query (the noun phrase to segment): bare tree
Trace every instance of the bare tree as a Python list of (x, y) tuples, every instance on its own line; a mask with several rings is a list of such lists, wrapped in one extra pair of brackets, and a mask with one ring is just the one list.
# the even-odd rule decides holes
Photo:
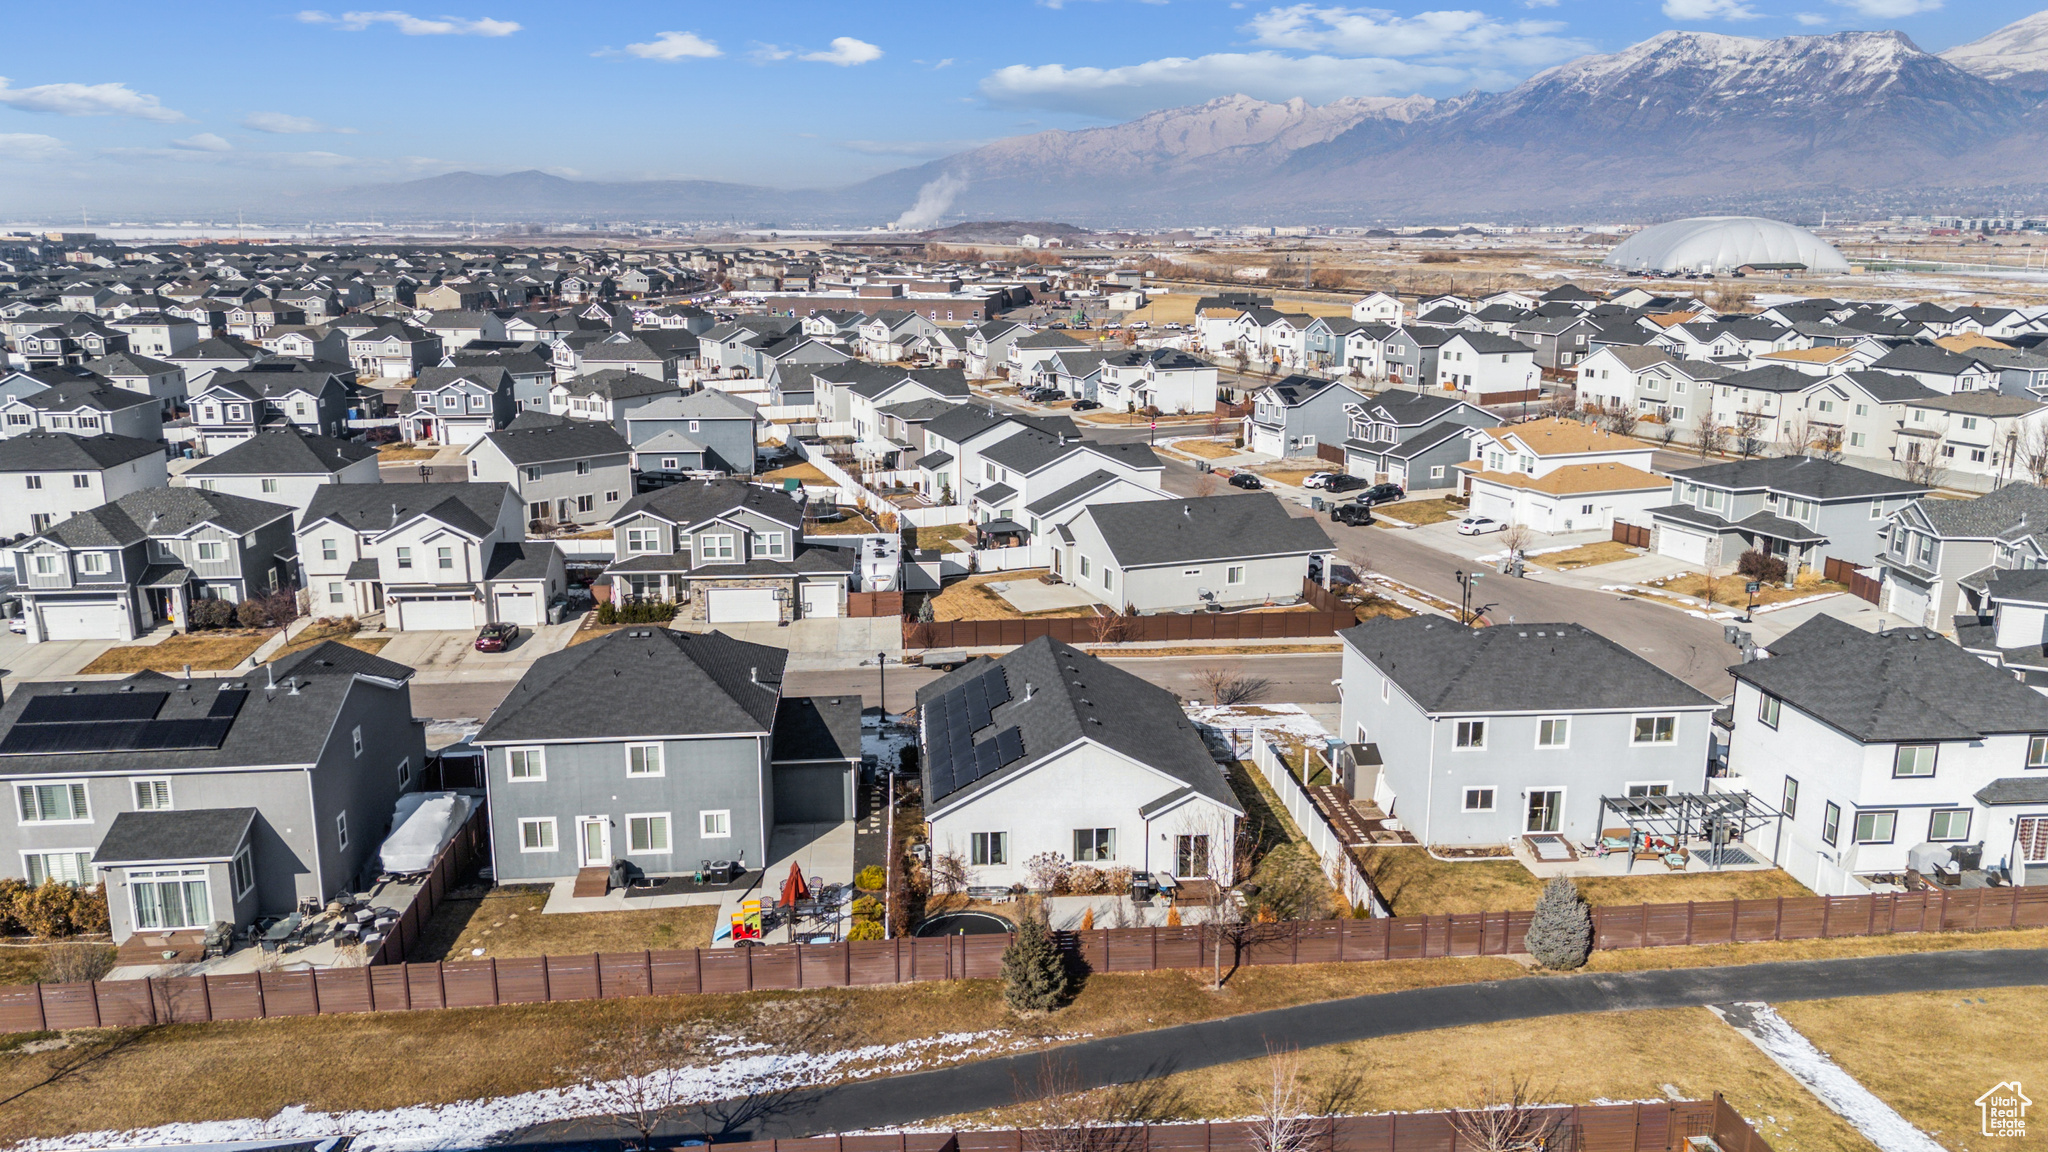
[(932, 891), (949, 896), (966, 890), (970, 884), (971, 874), (966, 858), (956, 849), (934, 854), (930, 864), (930, 876)]
[(1043, 1055), (1033, 1078), (1014, 1080), (1023, 1147), (1031, 1152), (1123, 1152), (1144, 1146), (1144, 1125), (1172, 1118), (1180, 1112), (1180, 1094), (1155, 1077), (1125, 1084), (1085, 1089), (1073, 1060), (1055, 1051)]
[(1307, 1114), (1312, 1096), (1302, 1083), (1300, 1057), (1294, 1049), (1268, 1044), (1267, 1084), (1253, 1093), (1255, 1108), (1247, 1128), (1247, 1137), (1255, 1152), (1308, 1152), (1327, 1143), (1329, 1125), (1319, 1123)]
[(1600, 428), (1612, 434), (1626, 436), (1633, 435), (1641, 421), (1642, 417), (1638, 411), (1625, 405), (1606, 405), (1600, 410), (1597, 419)]
[(574, 1069), (582, 1094), (592, 1103), (601, 1120), (643, 1149), (653, 1149), (657, 1135), (684, 1119), (692, 1102), (690, 1092), (696, 1083), (689, 1066), (710, 1054), (706, 1035), (687, 1025), (668, 1025), (644, 1012), (640, 1019), (608, 1031), (589, 1048), (582, 1063)]
[(1765, 416), (1759, 411), (1745, 409), (1738, 412), (1733, 429), (1735, 452), (1744, 459), (1760, 454), (1765, 444), (1762, 434)]
[(1545, 397), (1540, 410), (1542, 415), (1547, 418), (1574, 418), (1577, 414), (1576, 387), (1568, 384), (1559, 386)]
[(2036, 485), (2048, 485), (2048, 427), (2039, 422), (2024, 426), (2010, 449), (2016, 461)]
[(1710, 414), (1702, 418), (1694, 433), (1694, 442), (1703, 460), (1712, 455), (1725, 453), (1730, 430), (1724, 425), (1716, 423)]
[(1845, 441), (1843, 429), (1837, 426), (1821, 425), (1814, 432), (1809, 442), (1809, 455), (1817, 459), (1833, 462), (1838, 462), (1843, 458)]
[(1220, 482), (1213, 472), (1205, 471), (1198, 473), (1194, 485), (1194, 494), (1198, 497), (1209, 497), (1215, 495), (1220, 486)]
[(1934, 488), (1940, 487), (1946, 472), (1935, 459), (1923, 458), (1916, 452), (1897, 464), (1901, 477), (1911, 483)]
[(1507, 547), (1509, 553), (1508, 560), (1509, 565), (1522, 560), (1529, 545), (1534, 542), (1535, 532), (1531, 527), (1518, 521), (1510, 524), (1501, 534), (1502, 543)]
[(1673, 446), (1679, 436), (1679, 429), (1677, 425), (1667, 420), (1659, 428), (1656, 435), (1660, 446), (1668, 450)]
[(1489, 1083), (1478, 1095), (1471, 1107), (1451, 1110), (1450, 1121), (1459, 1138), (1459, 1143), (1478, 1152), (1531, 1152), (1548, 1147), (1563, 1126), (1566, 1113), (1561, 1108), (1538, 1105), (1527, 1078), (1513, 1078), (1504, 1083)]
[(1097, 615), (1090, 619), (1089, 626), (1095, 642), (1104, 644), (1128, 642), (1138, 635), (1138, 621), (1135, 613), (1119, 613), (1099, 610)]
[(1196, 671), (1194, 677), (1214, 705), (1230, 705), (1251, 703), (1263, 698), (1273, 686), (1269, 679), (1246, 674), (1239, 668), (1228, 665), (1213, 665)]

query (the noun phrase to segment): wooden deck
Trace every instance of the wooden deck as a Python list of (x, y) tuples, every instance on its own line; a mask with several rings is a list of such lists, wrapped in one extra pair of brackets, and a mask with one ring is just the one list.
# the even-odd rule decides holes
[(604, 897), (609, 891), (609, 869), (604, 867), (588, 867), (578, 870), (572, 893), (575, 898)]
[[(116, 966), (197, 963), (204, 958), (204, 930), (182, 930), (168, 933), (146, 931), (133, 935), (118, 947), (116, 960)], [(165, 956), (166, 951), (174, 954), (169, 957)]]

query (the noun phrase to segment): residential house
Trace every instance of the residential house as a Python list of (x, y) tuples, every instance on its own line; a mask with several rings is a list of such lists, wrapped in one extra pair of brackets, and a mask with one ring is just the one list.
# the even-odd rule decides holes
[(803, 506), (795, 497), (777, 490), (731, 480), (707, 480), (661, 487), (634, 497), (611, 517), (617, 559), (605, 572), (617, 598), (676, 602), (681, 619), (692, 623), (787, 622), (797, 618), (843, 616), (856, 558), (853, 549), (806, 544), (803, 533)]
[(490, 432), (506, 427), (518, 413), (511, 376), (503, 367), (433, 367), (421, 369), (412, 389), (412, 409), (403, 416), (401, 426), (408, 440), (437, 444), (470, 445)]
[(1369, 395), (1358, 413), (1352, 416), (1344, 446), (1346, 473), (1375, 482), (1393, 482), (1411, 491), (1456, 488), (1462, 480), (1458, 465), (1474, 457), (1471, 437), (1475, 429), (1499, 427), (1503, 419), (1466, 401), (1438, 393), (1389, 391)]
[(416, 788), (426, 755), (423, 722), (413, 719), (408, 683), (412, 669), (329, 641), (242, 676), (174, 679), (146, 672), (121, 680), (31, 682), (17, 686), (0, 709), (0, 778), (15, 796), (19, 820), (6, 821), (0, 852), (4, 873), (27, 882), (104, 883), (112, 938), (118, 945), (138, 934), (161, 936), (190, 949), (218, 923), (245, 933), (260, 921), (359, 891), (393, 819), (398, 796)]
[(716, 860), (754, 871), (766, 866), (777, 825), (839, 823), (854, 818), (859, 748), (859, 696), (789, 697), (781, 691), (787, 652), (727, 636), (632, 627), (538, 659), (473, 740), (486, 754), (493, 868), (501, 883), (561, 880), (623, 861), (648, 877), (698, 874)]
[(188, 393), (195, 394), (209, 383), (212, 375), (217, 372), (239, 372), (272, 355), (268, 350), (233, 337), (213, 336), (181, 350), (162, 355), (160, 359), (179, 366), (184, 372)]
[(1533, 315), (1515, 324), (1508, 334), (1534, 350), (1534, 362), (1540, 370), (1563, 370), (1573, 368), (1592, 351), (1591, 340), (1599, 331), (1598, 323), (1575, 312), (1568, 315), (1553, 316)]
[(624, 370), (608, 369), (562, 379), (550, 388), (548, 412), (573, 419), (608, 423), (623, 436), (632, 413), (649, 404), (681, 396), (678, 386), (671, 380)]
[(965, 862), (972, 884), (1002, 889), (1034, 881), (1028, 862), (1046, 855), (1082, 866), (1228, 885), (1234, 883), (1232, 846), (1243, 809), (1199, 733), (1170, 692), (1071, 646), (1040, 637), (995, 659), (978, 658), (917, 690), (924, 814), (933, 851)]
[[(1992, 568), (1969, 579), (1966, 596), (1974, 609), (1957, 615), (1951, 623), (1959, 646), (2038, 691), (2048, 695), (2048, 567)], [(2048, 873), (2036, 879), (2048, 883)]]
[(332, 484), (380, 484), (379, 455), (375, 448), (362, 442), (308, 434), (294, 425), (265, 429), (184, 471), (179, 477), (179, 484), (287, 505), (303, 513), (320, 487)]
[(526, 413), (514, 419), (506, 428), (488, 433), (464, 449), (472, 482), (510, 484), (520, 492), (531, 530), (542, 531), (572, 526), (589, 527), (604, 523), (634, 494), (630, 446), (610, 423)]
[(1381, 291), (1373, 291), (1353, 302), (1351, 306), (1351, 319), (1360, 322), (1399, 326), (1404, 318), (1403, 307), (1397, 296)]
[(1353, 781), (1357, 796), (1372, 799), (1426, 845), (1459, 848), (1510, 844), (1525, 836), (1558, 836), (1569, 844), (1595, 841), (1609, 825), (1606, 800), (1705, 792), (1716, 701), (1614, 641), (1579, 624), (1518, 623), (1473, 629), (1438, 616), (1377, 618), (1342, 631), (1341, 735), (1376, 752), (1377, 774)]
[(444, 353), (439, 337), (409, 324), (392, 321), (349, 340), (349, 358), (362, 375), (393, 379), (410, 379), (419, 376), (423, 369), (439, 363)]
[(549, 407), (549, 392), (556, 376), (546, 345), (508, 343), (486, 351), (466, 350), (445, 356), (440, 367), (473, 370), (501, 369), (509, 376), (515, 408), (520, 411), (547, 411)]
[(1908, 344), (1896, 348), (1870, 365), (1872, 369), (1910, 376), (1938, 392), (1952, 394), (1982, 390), (1997, 390), (2001, 387), (2002, 370), (1970, 354), (1954, 352), (1930, 345)]
[(997, 369), (1010, 363), (1012, 346), (1016, 340), (1030, 334), (1031, 330), (1011, 321), (991, 320), (967, 329), (965, 345), (965, 372), (972, 379), (986, 379), (997, 375)]
[(1788, 586), (1804, 572), (1834, 578), (1829, 560), (1860, 568), (1875, 565), (1884, 546), (1883, 531), (1894, 515), (1929, 491), (1926, 485), (1820, 458), (1791, 456), (1734, 461), (1672, 471), (1671, 505), (1650, 509), (1651, 551), (1710, 569), (1729, 570), (1743, 552), (1760, 551), (1785, 561)]
[(995, 409), (994, 405), (961, 404), (927, 421), (924, 428), (925, 447), (916, 464), (926, 497), (942, 504), (965, 504), (980, 485), (1002, 482), (991, 477), (981, 455), (986, 449), (1008, 437), (1032, 428), (1052, 436), (1081, 440), (1080, 433), (1069, 415), (1034, 417)]
[(2048, 406), (2037, 398), (1981, 390), (1926, 397), (1904, 403), (1905, 421), (1897, 428), (1897, 460), (1928, 463), (1944, 478), (1970, 477), (1998, 482), (2026, 472), (2025, 455), (2048, 442)]
[(1669, 482), (1651, 471), (1653, 448), (1648, 444), (1567, 419), (1552, 418), (1481, 430), (1471, 438), (1478, 457), (1462, 464), (1471, 515), (1489, 517), (1502, 524), (1523, 525), (1540, 532), (1583, 531), (1611, 526), (1617, 513), (1645, 512), (1665, 501), (1670, 491)]
[(187, 349), (197, 344), (207, 335), (195, 321), (159, 311), (137, 313), (108, 323), (108, 327), (127, 335), (130, 353), (144, 357), (161, 358)]
[(1312, 559), (1326, 563), (1337, 549), (1319, 523), (1310, 518), (1291, 516), (1272, 493), (1263, 493), (1090, 505), (1057, 532), (1055, 572), (1115, 612), (1179, 612), (1299, 603)]
[(1905, 628), (1873, 633), (1821, 614), (1769, 645), (1770, 658), (1736, 665), (1727, 779), (1716, 783), (1758, 796), (1785, 814), (1769, 833), (1771, 857), (1797, 880), (1824, 896), (1862, 894), (1910, 869), (1921, 849), (1944, 859), (1950, 845), (1982, 844), (1982, 866), (2034, 884), (2048, 858), (2048, 797), (2039, 784), (2048, 767), (2048, 698), (1928, 629)]
[(635, 456), (635, 469), (645, 477), (656, 474), (671, 480), (689, 472), (712, 470), (747, 475), (754, 473), (760, 421), (756, 404), (720, 391), (708, 389), (686, 395), (662, 397), (626, 413), (627, 438)]
[(488, 311), (441, 310), (431, 312), (417, 325), (420, 329), (437, 338), (446, 353), (452, 353), (480, 340), (503, 340), (505, 336), (504, 320), (496, 314)]
[(80, 365), (86, 371), (96, 374), (114, 386), (155, 398), (166, 416), (187, 397), (184, 370), (177, 365), (138, 354), (123, 352)]
[(1210, 413), (1216, 410), (1218, 374), (1217, 366), (1197, 356), (1170, 347), (1112, 353), (1101, 361), (1097, 398), (1107, 410), (1122, 412), (1156, 411), (1168, 415)]
[(968, 502), (981, 535), (1038, 535), (1043, 529), (1017, 510), (1042, 499), (1097, 471), (1107, 470), (1163, 497), (1163, 464), (1148, 445), (1140, 443), (1099, 444), (1060, 431), (1048, 432), (1029, 427), (980, 448), (981, 476)]
[(1508, 336), (1479, 332), (1458, 332), (1445, 341), (1437, 350), (1435, 379), (1438, 386), (1448, 390), (1461, 390), (1479, 399), (1483, 403), (1500, 403), (1536, 399), (1540, 394), (1540, 376), (1533, 349)]
[(75, 515), (13, 546), (14, 579), (22, 594), (28, 641), (91, 639), (131, 640), (163, 623), (187, 629), (190, 604), (201, 599), (235, 602), (292, 585), (291, 507), (192, 488), (150, 488), (136, 491)]
[(1883, 583), (1878, 606), (1917, 625), (1946, 630), (1957, 615), (1982, 609), (1981, 588), (1995, 571), (2048, 566), (2048, 488), (2020, 481), (1971, 499), (1921, 499), (1896, 512), (1884, 531), (1884, 550), (1878, 559)]
[(163, 440), (162, 409), (152, 397), (116, 387), (95, 376), (62, 379), (39, 391), (21, 391), (0, 401), (0, 439), (39, 430), (87, 436), (110, 434), (151, 441)]
[(1005, 365), (1007, 378), (1012, 384), (1022, 384), (1031, 380), (1039, 369), (1041, 364), (1056, 352), (1079, 350), (1087, 346), (1063, 332), (1049, 329), (1021, 336), (1009, 342), (1008, 358)]
[(1244, 418), (1243, 433), (1245, 447), (1252, 451), (1278, 457), (1317, 455), (1320, 445), (1339, 446), (1346, 437), (1355, 414), (1361, 413), (1368, 397), (1351, 387), (1313, 376), (1290, 375), (1253, 393), (1251, 413)]
[(163, 444), (117, 435), (82, 436), (53, 432), (36, 431), (0, 440), (0, 537), (11, 539), (45, 531), (55, 523), (139, 491), (166, 486), (168, 477)]

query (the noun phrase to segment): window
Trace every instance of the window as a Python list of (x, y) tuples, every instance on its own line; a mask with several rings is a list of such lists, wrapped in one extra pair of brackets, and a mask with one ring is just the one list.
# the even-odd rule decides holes
[(780, 558), (784, 556), (784, 534), (780, 532), (765, 532), (757, 535), (756, 539), (759, 553), (762, 557), (771, 558)]
[(1978, 426), (1978, 420), (1976, 417), (1964, 416), (1961, 421), (1961, 426), (1963, 430), (1975, 430)]
[(551, 817), (537, 818), (522, 818), (519, 822), (521, 851), (528, 853), (557, 851), (556, 820)]
[(627, 819), (629, 834), (629, 852), (637, 854), (665, 854), (671, 851), (669, 830), (671, 821), (667, 813), (656, 814), (629, 815)]
[[(72, 481), (74, 489), (88, 489), (91, 485), (89, 474), (72, 474)], [(273, 486), (265, 489), (265, 491), (274, 491), (275, 480), (266, 480), (265, 483)]]
[(1485, 748), (1486, 720), (1466, 720), (1456, 722), (1454, 745), (1459, 749), (1479, 750)]
[(80, 554), (80, 568), (83, 573), (90, 574), (105, 574), (108, 569), (108, 559), (106, 553), (96, 552), (87, 552)]
[(539, 481), (542, 477), (542, 470), (540, 466), (528, 466), (525, 470), (525, 476), (528, 481)]
[(1636, 798), (1669, 795), (1670, 787), (1669, 783), (1632, 783), (1625, 785), (1626, 795), (1631, 798)]
[(1779, 726), (1782, 708), (1782, 703), (1780, 699), (1770, 695), (1766, 694), (1759, 697), (1758, 719), (1768, 727), (1775, 729)]
[(1445, 470), (1444, 466), (1432, 466), (1430, 473), (1430, 479), (1443, 479)]
[(2030, 769), (2048, 767), (2048, 735), (2030, 736), (2025, 767)]
[(412, 568), (412, 556), (410, 547), (398, 547), (396, 551), (397, 567), (402, 570), (408, 570)]
[(1929, 841), (1963, 841), (1969, 838), (1971, 812), (1966, 809), (1936, 810), (1931, 813), (1928, 837)]
[(231, 888), (234, 899), (239, 900), (248, 894), (253, 888), (255, 883), (252, 858), (248, 848), (243, 848), (234, 858), (231, 864)]
[(84, 781), (48, 784), (24, 785), (17, 786), (18, 806), (21, 823), (54, 823), (73, 822), (86, 823), (91, 821), (86, 788)]
[(453, 562), (452, 551), (451, 547), (439, 547), (436, 554), (437, 560), (437, 568), (447, 570), (454, 568)]
[(323, 539), (319, 542), (322, 558), (326, 561), (338, 561), (338, 550), (336, 541), (332, 539)]
[(336, 820), (337, 848), (341, 850), (347, 849), (349, 842), (347, 815), (345, 810), (337, 813)]
[(1570, 720), (1567, 718), (1539, 719), (1536, 743), (1538, 747), (1549, 748), (1559, 748), (1568, 746)]
[(1100, 573), (1099, 580), (1102, 587), (1106, 590), (1111, 589), (1113, 585), (1114, 573), (1112, 569), (1104, 567)]
[(274, 478), (263, 478), (261, 481), (261, 491), (265, 493), (276, 493), (278, 490), (278, 480)]
[[(1089, 558), (1084, 555), (1079, 558), (1079, 569), (1080, 575), (1084, 578), (1088, 577), (1091, 572), (1091, 563)], [(43, 557), (38, 557), (39, 565), (41, 560), (46, 559)]]
[(1859, 403), (1853, 406), (1853, 414), (1858, 417), (1863, 417), (1868, 415), (1868, 405)]
[(576, 464), (576, 475), (588, 475), (590, 471), (590, 463), (586, 460), (579, 460)]
[(25, 853), (23, 857), (27, 881), (32, 888), (51, 880), (73, 886), (82, 886), (92, 881), (91, 851)]
[(25, 478), (25, 484), (28, 489), (33, 490), (40, 490), (42, 487), (42, 477), (35, 475), (30, 475)]
[(664, 775), (662, 748), (660, 744), (636, 744), (627, 746), (628, 777), (659, 777)]
[(537, 748), (517, 748), (508, 750), (508, 779), (512, 781), (541, 781), (546, 780), (543, 749)]
[(674, 457), (662, 457), (660, 468), (665, 471), (674, 471), (678, 469), (678, 458)]
[(168, 810), (172, 808), (171, 787), (169, 779), (157, 778), (155, 779), (138, 779), (133, 782), (135, 795), (136, 809), (140, 811), (153, 811)]
[(197, 544), (197, 557), (203, 561), (221, 561), (224, 556), (224, 548), (221, 542), (214, 541), (202, 541)]
[(1632, 738), (1633, 745), (1675, 743), (1676, 716), (1671, 716), (1635, 717)]
[(1496, 796), (1496, 789), (1492, 787), (1468, 787), (1463, 790), (1463, 810), (1468, 812), (1491, 811), (1495, 810)]
[(227, 406), (227, 415), (229, 420), (241, 420), (246, 419), (247, 410), (245, 405), (237, 404), (232, 404)]
[(735, 536), (727, 533), (704, 534), (699, 537), (699, 561), (730, 560), (735, 558)]
[(1920, 563), (1924, 566), (1931, 565), (1934, 558), (1934, 539), (1930, 536), (1920, 536), (1918, 554)]
[(1115, 829), (1111, 828), (1075, 829), (1074, 836), (1074, 861), (1079, 862), (1105, 862), (1115, 860)]
[(128, 876), (136, 928), (161, 930), (203, 927), (212, 922), (205, 867), (151, 871), (131, 871)]
[(208, 491), (217, 491), (217, 481), (212, 479), (202, 479), (199, 483), (201, 490)]
[(1001, 832), (973, 833), (970, 837), (970, 863), (977, 866), (994, 865), (1002, 865), (1007, 863), (1007, 833)]
[(1897, 816), (1897, 811), (1871, 811), (1856, 813), (1854, 824), (1854, 841), (1859, 844), (1890, 843), (1894, 840)]
[(1896, 751), (1894, 773), (1895, 778), (1919, 778), (1932, 777), (1935, 773), (1937, 745), (1900, 745)]
[(1849, 442), (1851, 447), (1864, 447), (1867, 442), (1867, 437), (1865, 433), (1859, 432), (1852, 432), (1849, 437)]
[(1824, 809), (1821, 833), (1824, 843), (1831, 847), (1838, 843), (1841, 810), (1839, 805), (1831, 801), (1825, 804)]
[(338, 581), (328, 583), (328, 599), (330, 603), (337, 604), (346, 603), (346, 583)]
[(727, 838), (731, 836), (729, 810), (709, 810), (700, 812), (700, 837), (707, 839)]
[(50, 554), (39, 554), (34, 557), (34, 566), (36, 575), (53, 575), (57, 573), (57, 556)]
[(1246, 577), (1246, 565), (1231, 565), (1226, 568), (1226, 585), (1240, 585), (1245, 583)]

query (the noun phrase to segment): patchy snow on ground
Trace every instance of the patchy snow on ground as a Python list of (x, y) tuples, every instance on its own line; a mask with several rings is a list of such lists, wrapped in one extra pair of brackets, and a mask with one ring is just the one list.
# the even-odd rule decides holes
[(1883, 1152), (1943, 1152), (1942, 1146), (1859, 1083), (1765, 1003), (1743, 1002), (1724, 1006), (1709, 1005), (1713, 1012), (1743, 1035), (1832, 1110), (1847, 1121)]
[(1842, 592), (1826, 592), (1818, 594), (1781, 602), (1766, 606), (1760, 606), (1753, 610), (1755, 614), (1767, 613), (1844, 595)]
[(883, 727), (863, 719), (861, 750), (863, 757), (873, 756), (882, 771), (893, 772), (899, 769), (904, 750), (916, 744), (917, 734), (915, 727), (896, 725)]
[[(256, 1140), (293, 1141), (352, 1135), (354, 1148), (390, 1152), (474, 1149), (535, 1125), (605, 1115), (612, 1102), (600, 1085), (581, 1085), (486, 1099), (376, 1111), (326, 1112), (291, 1106), (268, 1118), (182, 1123), (130, 1130), (108, 1130), (24, 1141), (13, 1146), (17, 1152), (149, 1147)], [(679, 1103), (705, 1102), (910, 1072), (981, 1057), (1083, 1038), (1080, 1034), (1038, 1038), (995, 1030), (947, 1034), (889, 1045), (870, 1045), (836, 1052), (777, 1055), (759, 1053), (761, 1045), (732, 1042), (719, 1051), (727, 1058), (716, 1064), (679, 1070), (676, 1097)]]
[(1323, 725), (1298, 704), (1261, 704), (1228, 706), (1191, 705), (1186, 708), (1187, 715), (1198, 724), (1225, 730), (1256, 728), (1261, 735), (1272, 737), (1293, 737), (1299, 741), (1314, 744), (1322, 744), (1329, 734)]

